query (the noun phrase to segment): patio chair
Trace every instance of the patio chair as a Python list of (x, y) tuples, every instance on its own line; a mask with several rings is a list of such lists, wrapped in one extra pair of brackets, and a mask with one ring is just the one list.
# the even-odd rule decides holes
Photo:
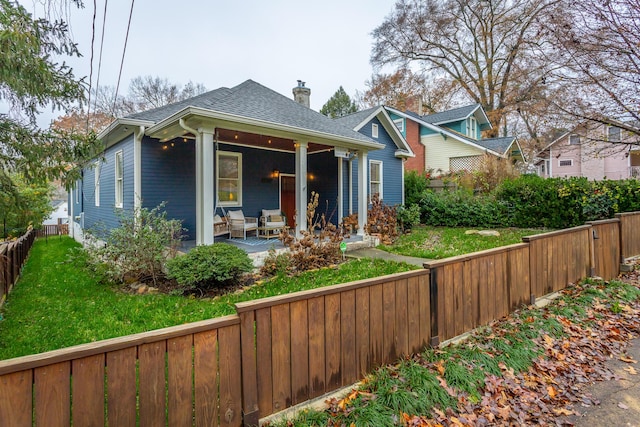
[(284, 216), (280, 209), (263, 209), (260, 218), (259, 237), (263, 237), (268, 238), (273, 237), (277, 237), (282, 229), (285, 228), (287, 223), (286, 216)]
[(216, 237), (224, 235), (229, 234), (229, 226), (226, 218), (223, 218), (219, 215), (217, 213), (214, 217), (214, 237)]
[(258, 219), (254, 217), (245, 217), (241, 209), (234, 211), (227, 211), (227, 218), (230, 228), (230, 238), (241, 237), (246, 240), (248, 230), (249, 231), (254, 231), (257, 237), (258, 223)]

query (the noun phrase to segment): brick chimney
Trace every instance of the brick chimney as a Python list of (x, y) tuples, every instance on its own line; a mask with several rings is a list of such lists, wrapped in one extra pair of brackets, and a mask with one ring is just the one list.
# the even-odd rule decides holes
[(309, 108), (310, 108), (310, 96), (311, 90), (305, 86), (305, 82), (301, 81), (302, 80), (297, 80), (297, 86), (292, 89), (295, 101)]
[(421, 116), (423, 115), (423, 108), (422, 97), (419, 95), (414, 95), (416, 96), (411, 96), (407, 98), (405, 102), (406, 110), (416, 113)]

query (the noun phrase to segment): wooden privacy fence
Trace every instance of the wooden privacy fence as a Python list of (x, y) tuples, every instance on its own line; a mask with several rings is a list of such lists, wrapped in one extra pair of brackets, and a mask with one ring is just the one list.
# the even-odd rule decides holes
[(0, 245), (0, 306), (3, 304), (18, 278), (21, 270), (25, 262), (36, 236), (35, 231), (31, 230), (16, 240), (6, 243)]
[(7, 361), (0, 361), (0, 425), (13, 427), (50, 426), (151, 426), (242, 426), (241, 398), (240, 331), (239, 319), (236, 315), (93, 343)]
[(620, 213), (615, 215), (616, 218), (620, 220), (621, 256), (623, 260), (640, 254), (640, 238), (639, 234), (640, 226), (640, 212), (631, 212), (629, 213)]
[(640, 253), (640, 212), (568, 229), (523, 238), (523, 243), (426, 263), (424, 269), (238, 304), (236, 315), (0, 362), (0, 426), (54, 425), (183, 426), (226, 426), (257, 425), (259, 419), (357, 381), (373, 368), (488, 323), (546, 294), (556, 291), (591, 274), (610, 279), (617, 276), (621, 260)]
[(59, 236), (60, 235), (68, 235), (69, 225), (60, 223), (57, 224), (42, 225), (42, 228), (37, 230), (37, 237)]
[(429, 343), (430, 327), (429, 271), (419, 270), (254, 301), (236, 304), (241, 319), (243, 343), (244, 410), (251, 424), (257, 423), (258, 419), (329, 392), (354, 383), (375, 367), (395, 361), (398, 357), (417, 352)]

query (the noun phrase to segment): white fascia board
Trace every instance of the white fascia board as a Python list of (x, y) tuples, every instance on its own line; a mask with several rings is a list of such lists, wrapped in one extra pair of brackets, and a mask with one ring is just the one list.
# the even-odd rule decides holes
[(461, 137), (455, 133), (448, 130), (444, 128), (424, 121), (417, 118), (398, 111), (394, 109), (387, 107), (395, 113), (393, 114), (397, 114), (414, 121), (427, 128), (431, 130), (444, 136), (453, 138), (461, 142), (474, 147), (478, 149), (492, 154), (499, 157), (503, 157), (505, 156), (487, 148), (474, 143), (466, 139)]
[(540, 149), (540, 153), (548, 149), (557, 143), (571, 134), (572, 134), (573, 130), (571, 131), (569, 131), (563, 134), (559, 137), (554, 140), (546, 146), (541, 150)]
[[(388, 132), (398, 149), (396, 152), (396, 157), (408, 157), (415, 157), (415, 155), (406, 141), (406, 140), (393, 121), (386, 110), (387, 107), (379, 106), (373, 110), (363, 121), (354, 128), (355, 131), (358, 131), (368, 123), (375, 117), (378, 117), (386, 131)], [(403, 152), (406, 153), (402, 156), (398, 156), (398, 154)]]
[[(103, 142), (105, 149), (133, 134), (135, 130), (142, 126), (148, 126), (153, 125), (153, 122), (144, 120), (120, 118), (115, 120), (105, 129), (97, 135), (97, 139)], [(119, 133), (118, 130), (122, 130)]]
[(384, 121), (383, 125), (387, 131), (387, 132), (391, 134), (392, 139), (400, 151), (404, 151), (408, 153), (410, 157), (415, 157), (415, 155), (404, 137), (398, 128), (393, 121), (384, 107), (382, 107), (381, 112), (388, 126), (385, 126)]
[(385, 109), (381, 106), (378, 106), (378, 107), (372, 110), (371, 113), (354, 128), (354, 131), (358, 132), (366, 124), (379, 114), (379, 112)]
[(340, 136), (282, 124), (226, 113), (195, 107), (187, 107), (149, 128), (146, 134), (151, 135), (162, 130), (163, 128), (168, 127), (180, 119), (191, 115), (205, 118), (243, 124), (287, 133), (294, 139), (297, 138), (293, 134), (299, 135), (300, 139), (307, 139), (313, 142), (321, 143), (338, 146), (343, 146), (351, 148), (363, 148), (369, 150), (383, 149), (385, 145), (373, 141), (369, 142), (360, 140), (353, 138)]
[(399, 149), (395, 151), (394, 156), (397, 158), (406, 158), (415, 157), (415, 154), (411, 152), (407, 152), (407, 151), (403, 149)]

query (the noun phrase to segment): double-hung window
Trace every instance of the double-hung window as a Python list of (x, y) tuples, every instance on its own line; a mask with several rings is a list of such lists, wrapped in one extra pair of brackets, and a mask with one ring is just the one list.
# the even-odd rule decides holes
[(475, 117), (470, 117), (467, 119), (466, 126), (466, 135), (471, 138), (476, 139), (477, 137), (477, 121)]
[(217, 156), (218, 160), (217, 175), (217, 183), (218, 201), (221, 206), (242, 206), (242, 153), (219, 151)]
[(379, 136), (378, 125), (374, 123), (370, 126), (372, 126), (372, 138), (376, 138), (376, 140)]
[(607, 138), (609, 142), (620, 142), (621, 140), (621, 130), (619, 127), (613, 126), (609, 126), (607, 130)]
[(124, 189), (123, 184), (123, 174), (124, 170), (123, 159), (123, 151), (119, 151), (115, 153), (115, 208), (123, 208), (123, 193)]
[(371, 160), (369, 164), (369, 190), (370, 198), (377, 194), (380, 200), (383, 198), (383, 163), (380, 161)]

